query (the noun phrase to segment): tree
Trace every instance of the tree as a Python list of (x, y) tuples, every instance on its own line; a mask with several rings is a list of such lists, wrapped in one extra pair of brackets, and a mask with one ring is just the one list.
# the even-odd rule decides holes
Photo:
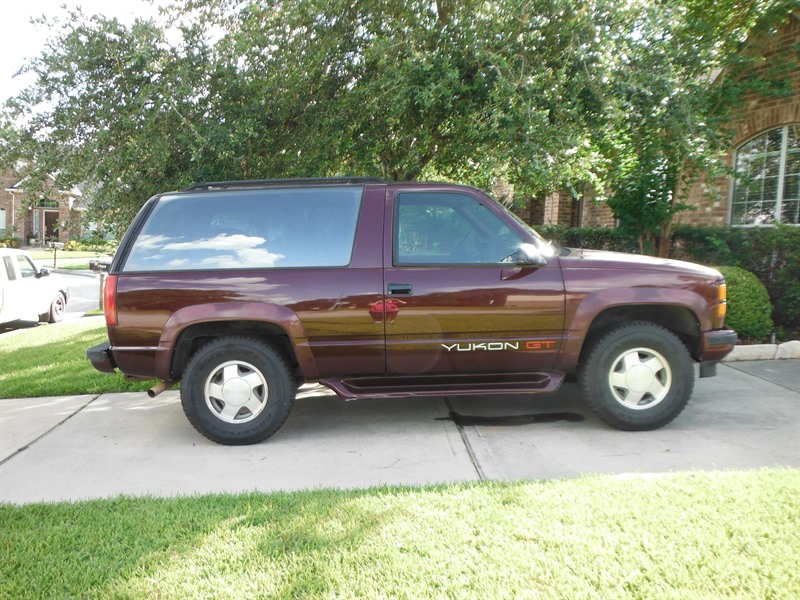
[(178, 24), (178, 36), (152, 21), (138, 21), (129, 26), (99, 16), (87, 17), (77, 10), (46, 23), (59, 31), (39, 58), (28, 67), (39, 77), (35, 85), (10, 103), (6, 123), (26, 123), (15, 130), (2, 152), (5, 162), (26, 158), (30, 182), (56, 172), (60, 188), (87, 181), (96, 209), (124, 225), (150, 194), (198, 180), (360, 173), (404, 181), (434, 174), (484, 186), (503, 176), (524, 193), (535, 193), (575, 178), (591, 178), (598, 155), (590, 149), (588, 124), (602, 109), (595, 74), (603, 71), (598, 31), (617, 14), (606, 1), (549, 0), (535, 5), (511, 1), (368, 2), (364, 0), (291, 0), (254, 3), (223, 0), (200, 0), (173, 8), (170, 21)]
[(641, 3), (628, 34), (620, 38), (620, 62), (615, 71), (615, 88), (610, 113), (615, 112), (612, 168), (608, 179), (611, 190), (610, 204), (623, 230), (640, 235), (640, 250), (668, 256), (674, 215), (690, 207), (685, 202), (689, 189), (701, 177), (723, 172), (723, 159), (730, 142), (730, 113), (746, 90), (766, 83), (746, 76), (750, 65), (761, 58), (757, 48), (746, 48), (746, 42), (756, 26), (769, 29), (788, 15), (788, 3), (779, 1), (723, 0), (711, 3), (700, 0)]
[(723, 123), (745, 81), (737, 62), (742, 44), (754, 24), (786, 9), (786, 0), (718, 0), (641, 0), (625, 3), (608, 0), (491, 0), (261, 0), (193, 0), (173, 6), (163, 22), (139, 20), (130, 25), (75, 10), (43, 23), (55, 32), (47, 48), (27, 68), (37, 75), (36, 84), (11, 101), (4, 112), (0, 163), (26, 162), (29, 188), (52, 173), (63, 190), (83, 181), (96, 213), (124, 227), (149, 195), (202, 180), (364, 174), (399, 180), (443, 177), (488, 188), (499, 179), (512, 184), (519, 197), (590, 184), (600, 193), (610, 190), (610, 203), (623, 228), (640, 233), (643, 247), (668, 238), (674, 214), (684, 209), (683, 192), (698, 174), (716, 165), (726, 138)]

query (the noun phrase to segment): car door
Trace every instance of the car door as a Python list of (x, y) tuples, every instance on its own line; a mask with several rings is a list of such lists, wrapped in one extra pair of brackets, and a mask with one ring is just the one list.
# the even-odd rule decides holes
[(7, 319), (34, 318), (43, 311), (41, 306), (42, 302), (39, 292), (40, 284), (36, 267), (26, 255), (17, 253), (3, 257), (3, 267), (6, 272), (7, 280), (3, 301), (3, 315)]
[(551, 369), (563, 342), (564, 312), (564, 287), (557, 257), (548, 257), (544, 266), (519, 266), (514, 262), (521, 244), (532, 241), (523, 229), (487, 198), (470, 189), (455, 191), (451, 188), (398, 188), (388, 190), (384, 249), (387, 358), (388, 373), (465, 374), (469, 373), (526, 372)]

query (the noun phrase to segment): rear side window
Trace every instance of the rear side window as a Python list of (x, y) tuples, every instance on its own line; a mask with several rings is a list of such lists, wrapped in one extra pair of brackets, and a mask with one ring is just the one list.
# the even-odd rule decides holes
[(225, 191), (207, 193), (165, 195), (159, 201), (133, 244), (123, 268), (124, 272), (141, 271), (193, 270), (251, 268), (345, 267), (351, 259), (363, 187), (340, 187), (288, 188), (277, 189)]
[(16, 280), (16, 272), (14, 268), (14, 264), (11, 257), (5, 256), (3, 259), (8, 280), (11, 281)]

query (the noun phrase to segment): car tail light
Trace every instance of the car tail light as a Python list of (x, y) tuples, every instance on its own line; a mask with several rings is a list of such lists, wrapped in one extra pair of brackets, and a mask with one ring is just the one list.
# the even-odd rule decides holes
[(116, 299), (117, 283), (118, 275), (110, 275), (106, 277), (105, 286), (103, 291), (104, 311), (106, 323), (108, 327), (117, 326), (118, 322), (117, 315), (117, 306)]

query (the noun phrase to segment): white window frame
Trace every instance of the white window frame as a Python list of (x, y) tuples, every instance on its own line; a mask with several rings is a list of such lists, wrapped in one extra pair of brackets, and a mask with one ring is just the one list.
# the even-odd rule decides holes
[[(759, 137), (768, 136), (770, 132), (781, 129), (781, 143), (775, 202), (775, 220), (767, 223), (734, 223), (734, 204), (737, 188), (741, 183), (736, 177), (732, 181), (729, 204), (730, 211), (729, 216), (729, 222), (732, 227), (750, 228), (757, 227), (773, 227), (779, 224), (783, 224), (781, 220), (784, 198), (784, 190), (788, 157), (789, 127), (795, 127), (800, 128), (800, 124), (791, 123), (766, 130), (748, 139), (737, 148), (734, 157), (734, 169), (739, 168), (739, 155), (742, 149), (748, 144)], [(783, 223), (796, 226), (800, 225), (800, 218), (797, 223)]]

